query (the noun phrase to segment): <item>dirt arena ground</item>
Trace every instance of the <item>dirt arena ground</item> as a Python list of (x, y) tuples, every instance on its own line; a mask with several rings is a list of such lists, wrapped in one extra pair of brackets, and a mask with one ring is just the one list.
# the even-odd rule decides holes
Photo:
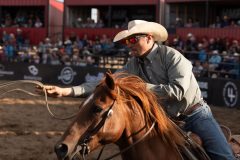
[[(36, 97), (20, 92), (13, 92), (1, 95), (5, 90), (16, 88), (16, 85), (11, 87), (3, 88), (0, 89), (0, 154), (0, 160), (57, 160), (53, 150), (54, 145), (58, 140), (70, 122), (72, 120), (57, 120), (51, 117), (47, 111), (43, 97)], [(226, 125), (231, 129), (233, 134), (240, 134), (240, 110), (235, 108), (229, 108), (212, 106), (212, 109), (215, 116), (219, 123)], [(79, 98), (64, 98), (56, 99), (56, 98), (49, 99), (50, 107), (55, 114), (62, 117), (68, 116), (76, 112), (81, 101)], [(117, 147), (113, 145), (109, 145), (104, 152), (104, 157), (118, 151)], [(21, 88), (27, 88), (31, 92), (34, 87), (29, 84), (25, 86), (20, 84)], [(91, 155), (89, 159), (94, 159), (99, 151), (97, 151)], [(114, 158), (117, 160), (121, 158)]]

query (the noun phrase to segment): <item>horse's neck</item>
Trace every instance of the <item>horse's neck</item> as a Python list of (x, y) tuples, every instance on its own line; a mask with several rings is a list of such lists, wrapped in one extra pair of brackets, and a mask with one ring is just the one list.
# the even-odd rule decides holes
[[(142, 141), (135, 145), (130, 149), (126, 152), (122, 154), (122, 159), (125, 160), (144, 160), (148, 159), (155, 160), (177, 160), (178, 155), (174, 153), (173, 149), (166, 146), (158, 136), (151, 136), (143, 139)], [(131, 145), (136, 141), (139, 139), (128, 138), (126, 137), (122, 137), (121, 141), (118, 144), (118, 145), (121, 151), (122, 150)]]
[[(156, 132), (154, 128), (149, 135), (140, 141), (140, 142), (133, 146), (126, 152), (122, 154), (122, 156), (123, 160), (144, 160), (148, 159), (155, 160), (177, 160), (178, 155), (173, 153), (175, 153), (175, 151), (171, 148), (167, 147), (160, 137)], [(129, 115), (125, 117), (130, 117), (132, 118), (126, 120), (125, 124), (126, 124), (124, 132), (121, 137), (117, 144), (118, 144), (119, 147), (121, 151), (122, 150), (129, 146), (133, 144), (140, 139), (145, 135), (149, 128), (147, 127), (146, 126), (143, 114), (142, 113), (138, 114), (135, 113), (135, 115)]]

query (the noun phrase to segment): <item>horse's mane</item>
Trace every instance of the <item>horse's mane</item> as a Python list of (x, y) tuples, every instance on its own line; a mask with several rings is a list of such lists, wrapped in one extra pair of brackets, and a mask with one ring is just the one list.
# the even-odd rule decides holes
[(121, 72), (117, 72), (119, 73), (112, 74), (116, 87), (118, 91), (117, 99), (119, 103), (119, 101), (126, 102), (126, 99), (130, 105), (128, 105), (133, 107), (135, 106), (140, 106), (142, 109), (145, 115), (146, 123), (147, 121), (147, 126), (150, 127), (154, 120), (157, 122), (156, 133), (160, 135), (159, 137), (161, 137), (164, 143), (173, 147), (176, 147), (176, 144), (182, 146), (184, 142), (182, 137), (180, 133), (178, 132), (176, 128), (167, 116), (163, 108), (159, 105), (157, 96), (151, 91), (150, 90), (146, 88), (146, 84), (142, 79), (137, 76), (128, 74), (129, 73)]

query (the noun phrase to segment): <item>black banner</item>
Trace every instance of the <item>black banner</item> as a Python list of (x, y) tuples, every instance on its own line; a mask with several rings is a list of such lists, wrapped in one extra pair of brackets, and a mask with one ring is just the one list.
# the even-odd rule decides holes
[(36, 80), (46, 84), (55, 84), (71, 86), (74, 85), (78, 85), (84, 82), (88, 81), (92, 81), (96, 79), (101, 79), (106, 71), (107, 71), (107, 69), (101, 68), (97, 68), (92, 66), (86, 67), (67, 66), (61, 65), (46, 65), (40, 64), (18, 63), (0, 63), (0, 79), (3, 80)]
[[(54, 84), (68, 86), (78, 85), (84, 82), (88, 82), (97, 80), (102, 78), (108, 69), (101, 68), (90, 66), (80, 67), (80, 66), (48, 65), (39, 64), (19, 63), (0, 63), (0, 80), (36, 80), (41, 82), (45, 84)], [(240, 107), (239, 93), (240, 89), (240, 80), (222, 79), (198, 78), (198, 83), (201, 89), (203, 98), (210, 104), (219, 106), (236, 107)], [(114, 72), (114, 70), (111, 71)]]

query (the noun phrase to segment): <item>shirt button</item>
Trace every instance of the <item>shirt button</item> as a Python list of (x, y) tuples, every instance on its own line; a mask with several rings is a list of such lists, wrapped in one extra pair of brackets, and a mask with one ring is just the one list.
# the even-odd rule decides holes
[(150, 77), (149, 75), (149, 79), (152, 79), (151, 75)]

